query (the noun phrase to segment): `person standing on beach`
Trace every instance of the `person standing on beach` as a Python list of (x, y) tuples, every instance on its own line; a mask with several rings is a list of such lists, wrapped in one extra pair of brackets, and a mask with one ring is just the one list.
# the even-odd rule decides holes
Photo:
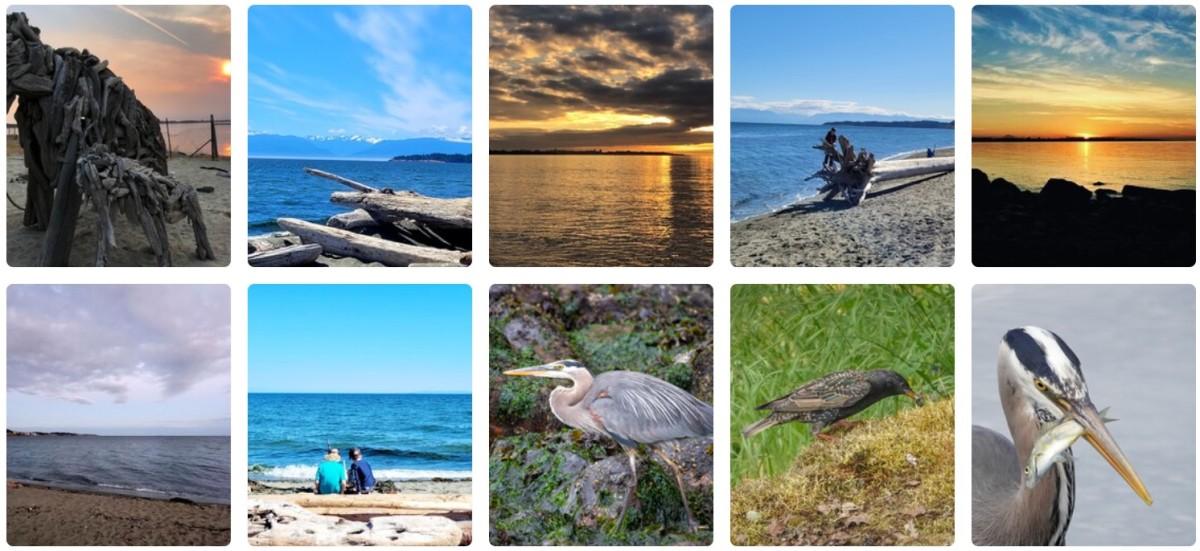
[(315, 490), (317, 494), (340, 494), (345, 490), (347, 483), (347, 473), (337, 448), (330, 448), (323, 460), (318, 466), (316, 474)]
[[(832, 147), (837, 141), (836, 128), (831, 127), (825, 135), (824, 141)], [(835, 159), (831, 154), (826, 153), (823, 162), (823, 168), (832, 171)]]
[(372, 492), (376, 483), (371, 466), (363, 457), (360, 448), (352, 448), (350, 451), (350, 457), (352, 461), (350, 468), (350, 489), (351, 493), (368, 494)]

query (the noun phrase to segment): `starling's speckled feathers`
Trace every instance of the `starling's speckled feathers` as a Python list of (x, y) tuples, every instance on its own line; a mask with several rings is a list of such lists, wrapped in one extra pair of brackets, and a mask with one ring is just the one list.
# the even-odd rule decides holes
[(901, 394), (914, 395), (905, 378), (892, 370), (834, 372), (804, 384), (787, 395), (761, 405), (755, 409), (772, 411), (767, 417), (745, 428), (742, 435), (749, 437), (775, 425), (793, 421), (808, 422), (814, 436), (829, 424), (853, 415), (886, 397)]

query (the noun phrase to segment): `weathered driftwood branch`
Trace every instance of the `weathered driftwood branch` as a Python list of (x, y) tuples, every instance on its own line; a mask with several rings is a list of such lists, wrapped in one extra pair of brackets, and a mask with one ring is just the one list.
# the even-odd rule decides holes
[(316, 243), (287, 246), (250, 254), (248, 260), (250, 265), (256, 267), (280, 267), (307, 266), (313, 264), (323, 252), (323, 247)]
[[(212, 256), (199, 208), (186, 184), (143, 176), (141, 183), (165, 188), (154, 190), (129, 188), (130, 181), (124, 171), (112, 174), (85, 170), (85, 165), (121, 157), (164, 177), (167, 173), (167, 152), (157, 118), (104, 62), (84, 49), (54, 48), (41, 42), (39, 29), (30, 25), (24, 13), (7, 14), (7, 107), (19, 99), (15, 115), (27, 173), (27, 196), (23, 224), (46, 232), (40, 264), (59, 267), (68, 263), (79, 211), (86, 198), (100, 209), (108, 209), (107, 199), (97, 201), (90, 191), (103, 188), (116, 195), (121, 188), (128, 193), (143, 192), (133, 200), (149, 201), (133, 211), (150, 240), (160, 264), (170, 262), (163, 216), (180, 211), (192, 220), (197, 240), (197, 253), (203, 260)], [(97, 260), (102, 266), (107, 258), (107, 250), (115, 241), (107, 211), (102, 211)], [(162, 194), (181, 204), (154, 204)], [(112, 184), (91, 179), (95, 176), (115, 179)]]
[(336, 192), (331, 195), (331, 202), (363, 209), (370, 213), (376, 220), (395, 223), (408, 219), (427, 225), (434, 229), (471, 229), (471, 198), (445, 199), (438, 199), (407, 191), (369, 193), (357, 192)]
[(456, 251), (404, 244), (291, 218), (279, 218), (276, 223), (282, 228), (298, 236), (306, 243), (315, 243), (321, 245), (325, 252), (340, 255), (353, 257), (367, 262), (379, 262), (388, 266), (406, 266), (417, 264), (462, 265), (468, 254)]
[(377, 188), (334, 174), (317, 169), (304, 167), (303, 169), (305, 173), (315, 176), (328, 179), (340, 183), (358, 191), (367, 192), (374, 192), (379, 191)]
[(838, 138), (838, 147), (824, 141), (812, 147), (832, 157), (837, 163), (836, 169), (826, 167), (806, 179), (820, 178), (827, 183), (817, 192), (826, 193), (825, 200), (830, 200), (840, 194), (852, 206), (858, 206), (865, 198), (872, 185), (876, 182), (922, 175), (954, 171), (954, 157), (947, 157), (927, 159), (906, 159), (877, 162), (873, 154), (864, 149), (856, 153), (849, 139), (843, 135)]

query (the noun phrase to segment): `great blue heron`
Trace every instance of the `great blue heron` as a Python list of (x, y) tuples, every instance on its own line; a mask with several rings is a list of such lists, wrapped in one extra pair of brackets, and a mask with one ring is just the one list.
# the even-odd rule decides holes
[(626, 511), (632, 502), (637, 484), (637, 446), (646, 443), (672, 470), (679, 488), (689, 525), (694, 530), (697, 526), (689, 506), (681, 469), (657, 444), (690, 437), (711, 437), (713, 432), (713, 408), (672, 384), (643, 373), (628, 371), (608, 371), (593, 377), (583, 364), (574, 360), (561, 360), (547, 364), (506, 371), (505, 375), (566, 379), (573, 382), (573, 386), (559, 386), (551, 391), (549, 402), (552, 412), (564, 424), (588, 433), (610, 437), (620, 445), (628, 457), (633, 483), (627, 493), (618, 524), (623, 522)]
[(1147, 490), (1105, 425), (1106, 420), (1093, 404), (1076, 355), (1058, 335), (1037, 327), (1024, 327), (1008, 331), (1000, 344), (997, 372), (1001, 402), (1013, 441), (987, 428), (972, 426), (972, 540), (978, 545), (1064, 545), (1075, 502), (1073, 457), (1069, 448), (1043, 478), (1030, 489), (1022, 482), (1023, 468), (1040, 433), (1064, 420), (1073, 420), (1082, 426), (1083, 436), (1147, 504), (1153, 503)]
[(922, 401), (910, 387), (906, 379), (894, 370), (879, 370), (834, 372), (804, 384), (787, 395), (761, 405), (755, 409), (771, 411), (767, 417), (744, 428), (741, 434), (747, 438), (776, 425), (793, 421), (808, 422), (813, 436), (822, 437), (820, 431), (827, 426), (857, 413), (878, 401), (894, 395), (907, 395), (920, 405)]

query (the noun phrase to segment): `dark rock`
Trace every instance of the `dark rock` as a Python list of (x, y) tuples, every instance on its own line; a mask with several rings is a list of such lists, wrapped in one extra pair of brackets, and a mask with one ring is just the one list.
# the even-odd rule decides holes
[(566, 511), (573, 511), (577, 524), (587, 527), (594, 527), (611, 524), (620, 517), (624, 504), (624, 499), (633, 482), (627, 459), (624, 454), (611, 456), (590, 465), (577, 477), (573, 483), (565, 505)]
[(1106, 185), (1104, 182), (1100, 181), (1097, 181), (1092, 184), (1092, 185), (1096, 187), (1100, 187)]
[(202, 193), (211, 193), (215, 191), (215, 187), (211, 186), (203, 186), (195, 188), (195, 191)]
[(521, 315), (510, 320), (504, 328), (503, 333), (510, 346), (516, 350), (529, 350), (540, 360), (546, 362), (568, 358), (572, 355), (570, 349), (550, 324), (544, 320), (533, 316)]
[(1091, 191), (1068, 180), (1056, 178), (1051, 178), (1040, 191), (1039, 196), (1043, 205), (1056, 209), (1082, 210), (1086, 209), (1092, 197)]
[(1173, 207), (1185, 203), (1195, 203), (1195, 190), (1167, 190), (1131, 185), (1125, 185), (1122, 190), (1122, 196), (1130, 200), (1145, 204), (1151, 204), (1164, 207)]

